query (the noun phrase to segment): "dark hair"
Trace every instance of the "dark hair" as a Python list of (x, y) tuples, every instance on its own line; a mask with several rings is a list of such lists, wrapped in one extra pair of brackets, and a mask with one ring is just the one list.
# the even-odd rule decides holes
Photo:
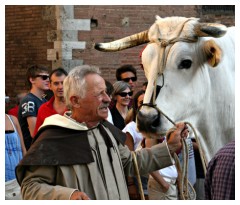
[(34, 65), (30, 66), (27, 70), (26, 74), (27, 80), (27, 82), (30, 88), (32, 87), (32, 83), (30, 82), (30, 78), (35, 78), (39, 73), (44, 72), (48, 73), (49, 71), (50, 70), (46, 67), (42, 65)]
[(114, 89), (112, 83), (108, 82), (110, 81), (105, 80), (106, 88), (106, 92), (109, 97), (112, 95)]
[(51, 71), (49, 78), (51, 83), (51, 76), (54, 74), (59, 77), (60, 76), (64, 75), (67, 76), (68, 74), (68, 72), (62, 68), (60, 67), (58, 68), (57, 68)]
[(146, 81), (141, 85), (146, 86), (148, 85), (148, 81)]
[(138, 100), (139, 96), (140, 96), (146, 92), (143, 90), (139, 90), (141, 91), (138, 91), (135, 95), (133, 99), (133, 114), (132, 118), (134, 122), (136, 119), (136, 117), (138, 109)]
[(131, 72), (135, 75), (136, 79), (137, 77), (136, 69), (131, 65), (124, 65), (122, 66), (116, 70), (116, 77), (117, 81), (121, 81), (122, 80), (121, 78), (121, 74), (127, 72)]

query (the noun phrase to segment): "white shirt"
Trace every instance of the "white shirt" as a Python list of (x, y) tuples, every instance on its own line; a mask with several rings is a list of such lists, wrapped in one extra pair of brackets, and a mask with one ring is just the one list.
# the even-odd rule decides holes
[(134, 151), (138, 149), (139, 149), (143, 148), (141, 146), (141, 142), (143, 139), (143, 137), (141, 133), (137, 131), (136, 126), (137, 126), (135, 122), (134, 121), (130, 121), (132, 122), (128, 123), (122, 131), (125, 133), (129, 132), (128, 133), (132, 136), (134, 144)]

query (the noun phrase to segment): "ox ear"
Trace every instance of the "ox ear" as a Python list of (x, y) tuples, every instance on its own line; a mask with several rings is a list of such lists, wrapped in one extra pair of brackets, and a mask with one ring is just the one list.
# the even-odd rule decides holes
[(222, 51), (220, 47), (216, 44), (214, 40), (207, 40), (209, 41), (205, 41), (203, 45), (203, 50), (204, 54), (206, 57), (208, 62), (212, 67), (216, 67), (219, 63), (221, 59), (222, 55)]
[(199, 23), (195, 26), (194, 31), (195, 29), (195, 34), (199, 37), (216, 37), (214, 38), (222, 37), (227, 31), (227, 27), (225, 25), (214, 23)]

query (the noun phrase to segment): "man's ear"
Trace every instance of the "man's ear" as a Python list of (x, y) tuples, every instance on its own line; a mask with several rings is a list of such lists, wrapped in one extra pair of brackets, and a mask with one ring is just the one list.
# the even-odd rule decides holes
[(32, 85), (34, 82), (35, 78), (31, 77), (30, 76), (29, 80), (31, 83)]
[(78, 108), (80, 107), (80, 98), (77, 96), (71, 96), (70, 99), (71, 103), (73, 107)]

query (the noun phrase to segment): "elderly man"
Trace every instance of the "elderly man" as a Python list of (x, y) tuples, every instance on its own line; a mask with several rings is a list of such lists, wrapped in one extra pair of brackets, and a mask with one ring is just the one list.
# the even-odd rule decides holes
[[(46, 118), (44, 124), (40, 129), (31, 148), (26, 156), (21, 162), (16, 169), (17, 179), (21, 187), (23, 199), (101, 199), (105, 200), (110, 199), (115, 200), (120, 199), (124, 200), (129, 199), (128, 191), (125, 176), (130, 176), (134, 175), (134, 165), (132, 156), (130, 151), (124, 144), (126, 138), (124, 133), (105, 120), (108, 114), (108, 106), (110, 102), (110, 98), (106, 93), (106, 87), (105, 82), (97, 68), (85, 65), (74, 68), (64, 80), (64, 96), (66, 104), (71, 110), (71, 113), (67, 113), (63, 116), (57, 114)], [(146, 149), (136, 152), (136, 156), (139, 168), (140, 174), (144, 174), (172, 165), (172, 161), (171, 154), (181, 147), (180, 138), (186, 136), (188, 131), (183, 123), (179, 123), (174, 131), (169, 134), (169, 139), (167, 143), (154, 146), (150, 149)]]

